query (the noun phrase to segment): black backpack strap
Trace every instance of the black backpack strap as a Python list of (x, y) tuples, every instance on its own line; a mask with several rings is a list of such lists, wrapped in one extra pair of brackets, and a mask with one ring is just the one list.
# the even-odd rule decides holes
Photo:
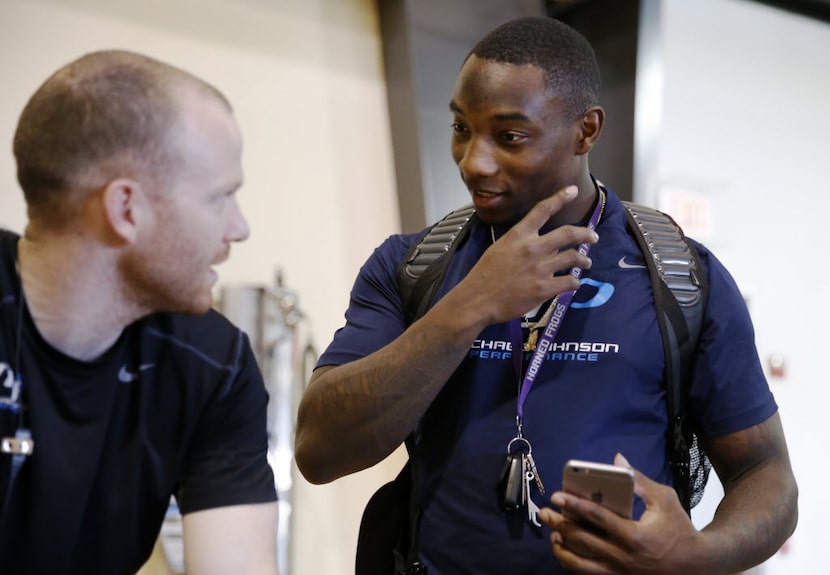
[(686, 400), (691, 382), (693, 359), (701, 333), (703, 314), (708, 296), (708, 283), (696, 249), (685, 238), (681, 229), (670, 216), (654, 209), (624, 201), (629, 226), (644, 255), (652, 282), (658, 323), (663, 341), (667, 402), (670, 428), (668, 438), (675, 489), (687, 512), (697, 501), (692, 502), (690, 487), (690, 452), (694, 439), (687, 421)]
[(410, 521), (410, 507), (405, 503), (411, 499), (411, 462), (408, 460), (395, 479), (382, 485), (371, 497), (364, 508), (360, 524), (356, 551), (355, 568), (356, 575), (391, 575), (395, 573), (399, 546), (408, 539), (407, 529)]
[[(407, 504), (407, 520), (403, 527), (402, 535), (397, 545), (394, 549), (395, 575), (425, 575), (427, 571), (426, 567), (418, 559), (418, 541), (421, 513), (419, 481), (417, 470), (410, 456), (400, 474), (408, 473), (408, 479), (402, 482), (408, 485)], [(412, 435), (406, 441), (407, 453), (411, 453), (413, 442)]]
[(372, 496), (365, 507), (360, 524), (356, 554), (355, 575), (421, 575), (426, 573), (426, 567), (417, 560), (417, 542), (420, 511), (414, 486), (417, 485), (416, 472), (411, 460), (408, 459), (396, 478), (380, 487)]
[[(417, 545), (421, 508), (419, 504), (417, 471), (410, 457), (394, 480), (382, 485), (370, 498), (363, 512), (359, 529), (355, 566), (355, 575), (426, 575), (426, 567), (418, 561), (418, 549)], [(406, 442), (407, 452), (413, 448), (411, 435)]]
[[(426, 573), (426, 567), (418, 561), (418, 532), (420, 523), (419, 486), (416, 469), (410, 458), (394, 480), (385, 484), (371, 497), (364, 510), (359, 530), (356, 558), (356, 575), (420, 575)], [(428, 230), (422, 238), (407, 251), (398, 268), (399, 289), (405, 313), (409, 324), (420, 318), (434, 302), (435, 293), (440, 286), (453, 254), (469, 233), (475, 213), (473, 204), (468, 204), (448, 214)], [(406, 442), (408, 453), (414, 446), (414, 435), (410, 435)]]
[(402, 260), (398, 270), (399, 288), (407, 319), (410, 324), (420, 318), (434, 302), (435, 294), (440, 286), (447, 268), (457, 248), (466, 239), (475, 215), (474, 205), (471, 203), (448, 214), (429, 229), (422, 239), (411, 247)]

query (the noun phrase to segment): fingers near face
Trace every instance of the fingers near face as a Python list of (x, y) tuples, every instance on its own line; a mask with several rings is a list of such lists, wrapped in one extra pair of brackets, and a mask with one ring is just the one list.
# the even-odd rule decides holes
[(519, 224), (537, 231), (541, 229), (551, 218), (555, 214), (565, 206), (576, 198), (578, 194), (578, 190), (576, 186), (568, 186), (537, 203)]

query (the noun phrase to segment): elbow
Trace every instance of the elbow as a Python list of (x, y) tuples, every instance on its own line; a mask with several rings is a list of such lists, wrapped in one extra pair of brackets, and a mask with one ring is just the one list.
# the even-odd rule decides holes
[(795, 478), (793, 478), (790, 491), (789, 504), (789, 518), (788, 531), (785, 538), (789, 538), (794, 532), (797, 526), (799, 515), (798, 505), (799, 491)]
[(797, 526), (799, 517), (798, 501), (799, 499), (799, 491), (798, 484), (787, 458), (785, 467), (781, 472), (778, 488), (773, 490), (778, 493), (778, 503), (776, 516), (779, 527), (779, 532), (782, 538), (782, 544), (793, 534)]
[(333, 458), (335, 454), (328, 452), (331, 443), (327, 438), (321, 422), (325, 421), (325, 417), (317, 413), (314, 407), (315, 403), (311, 394), (314, 378), (320, 374), (316, 370), (308, 388), (298, 407), (294, 443), (294, 459), (297, 467), (303, 477), (312, 484), (318, 485), (328, 483), (336, 479), (336, 475), (332, 472)]
[(334, 468), (336, 454), (328, 451), (327, 447), (331, 443), (326, 441), (317, 425), (303, 417), (301, 410), (297, 425), (294, 444), (294, 456), (297, 467), (303, 477), (312, 484), (319, 485), (332, 482), (339, 477)]
[(320, 455), (318, 451), (308, 447), (308, 442), (303, 440), (301, 435), (298, 433), (295, 443), (295, 461), (298, 469), (303, 477), (309, 482), (316, 485), (326, 484), (337, 478), (327, 468), (325, 464), (325, 457)]
[(294, 443), (294, 458), (298, 469), (305, 479), (315, 485), (325, 484), (370, 466), (365, 464), (362, 444), (367, 443), (359, 433), (355, 437), (353, 420), (357, 417), (343, 417), (343, 410), (338, 402), (330, 397), (324, 397), (320, 390), (331, 383), (324, 383), (320, 381), (321, 376), (334, 368), (326, 366), (315, 370), (308, 387), (298, 407), (296, 429)]

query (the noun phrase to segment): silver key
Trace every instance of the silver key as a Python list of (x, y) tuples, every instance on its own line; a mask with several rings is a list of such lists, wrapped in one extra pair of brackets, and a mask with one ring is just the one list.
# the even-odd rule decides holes
[(530, 494), (531, 482), (534, 481), (534, 474), (530, 471), (528, 471), (525, 476), (525, 491), (527, 495), (526, 503), (527, 507), (529, 521), (538, 527), (542, 527), (538, 519), (538, 514), (540, 509), (533, 500)]
[(528, 472), (529, 474), (527, 457), (524, 453), (522, 456), (522, 472), (525, 479), (522, 483), (522, 505), (526, 505), (530, 498), (529, 484), (526, 479)]
[(529, 467), (529, 472), (531, 472), (534, 480), (539, 490), (541, 495), (545, 495), (545, 490), (539, 474), (534, 460), (532, 456), (531, 452), (528, 452), (526, 458), (527, 456), (527, 463)]

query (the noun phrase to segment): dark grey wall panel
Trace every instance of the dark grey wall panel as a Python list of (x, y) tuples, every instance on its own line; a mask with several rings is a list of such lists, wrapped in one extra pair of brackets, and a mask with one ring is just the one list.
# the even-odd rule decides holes
[(457, 73), (466, 55), (479, 38), (503, 22), (521, 16), (544, 15), (544, 0), (379, 0), (389, 104), (402, 230), (406, 232), (416, 231), (470, 200), (450, 155), (450, 115), (448, 107)]
[[(516, 17), (547, 15), (545, 0), (379, 0), (383, 42), (402, 231), (416, 231), (470, 200), (450, 155), (450, 115), (448, 107), (457, 73), (465, 57), (478, 39), (500, 24)], [(584, 0), (563, 5), (557, 16), (582, 32), (595, 44), (603, 78), (602, 103), (609, 115), (601, 141), (591, 156), (591, 165), (596, 174), (625, 198), (631, 198), (633, 155), (633, 122), (638, 0)]]

